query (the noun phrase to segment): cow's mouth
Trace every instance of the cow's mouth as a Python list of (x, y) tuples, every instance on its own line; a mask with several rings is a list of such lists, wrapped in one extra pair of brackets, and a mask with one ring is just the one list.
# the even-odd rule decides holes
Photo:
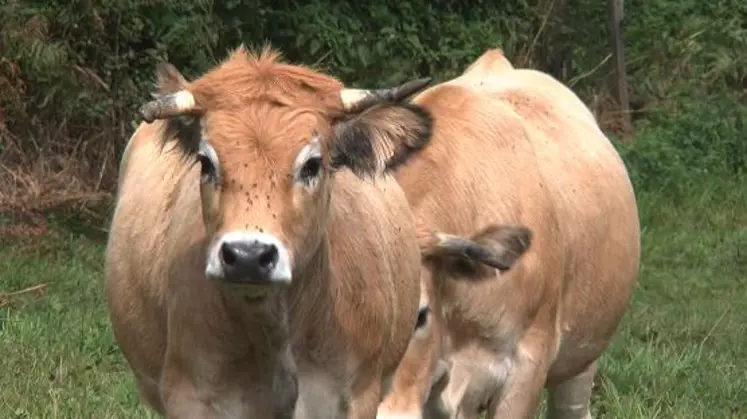
[(232, 293), (247, 301), (253, 302), (257, 302), (265, 300), (272, 290), (276, 288), (276, 284), (266, 283), (260, 283), (249, 280), (243, 281), (230, 281), (222, 280), (221, 282), (225, 288), (226, 288)]

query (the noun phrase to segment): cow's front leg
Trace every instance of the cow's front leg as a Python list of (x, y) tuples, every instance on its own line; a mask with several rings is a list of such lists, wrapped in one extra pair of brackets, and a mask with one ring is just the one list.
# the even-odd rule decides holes
[(381, 400), (381, 373), (374, 373), (376, 374), (367, 375), (357, 379), (352, 391), (353, 396), (350, 401), (348, 419), (375, 419), (378, 406)]
[(590, 404), (594, 379), (597, 369), (597, 361), (594, 361), (583, 371), (575, 376), (568, 379), (549, 388), (547, 419), (592, 419), (590, 411)]
[(543, 365), (523, 360), (516, 366), (510, 378), (508, 379), (498, 397), (494, 398), (489, 406), (487, 417), (497, 419), (528, 419), (536, 416), (542, 393), (547, 370)]
[(487, 417), (495, 419), (525, 419), (534, 418), (537, 414), (551, 359), (551, 350), (554, 346), (551, 342), (545, 341), (538, 345), (520, 344), (513, 362), (512, 368), (502, 389), (489, 404)]

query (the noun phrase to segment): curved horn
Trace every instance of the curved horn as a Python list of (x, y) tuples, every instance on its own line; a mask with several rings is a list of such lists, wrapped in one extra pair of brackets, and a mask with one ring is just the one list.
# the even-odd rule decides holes
[(363, 89), (343, 89), (339, 94), (345, 110), (349, 112), (360, 112), (382, 101), (399, 101), (425, 88), (433, 79), (429, 77), (410, 81), (393, 88), (369, 90)]
[(139, 113), (146, 122), (150, 123), (157, 119), (162, 119), (170, 117), (177, 116), (195, 109), (195, 100), (193, 96), (189, 91), (182, 90), (175, 93), (164, 95), (139, 107)]

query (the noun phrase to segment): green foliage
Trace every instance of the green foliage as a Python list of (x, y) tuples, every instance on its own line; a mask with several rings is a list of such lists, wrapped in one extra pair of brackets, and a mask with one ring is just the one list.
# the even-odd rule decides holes
[[(320, 67), (354, 86), (390, 86), (415, 76), (429, 75), (440, 81), (455, 76), (488, 48), (501, 47), (514, 64), (550, 71), (560, 57), (570, 51), (564, 80), (590, 104), (608, 95), (610, 76), (606, 2), (583, 0), (569, 1), (565, 19), (555, 16), (558, 0), (514, 0), (509, 2), (426, 0), (391, 2), (380, 0), (364, 3), (317, 0), (305, 2), (242, 0), (180, 2), (176, 0), (8, 1), (0, 6), (0, 52), (0, 141), (9, 132), (27, 153), (39, 153), (39, 149), (75, 153), (77, 161), (105, 161), (101, 169), (93, 164), (88, 177), (114, 179), (117, 157), (137, 121), (135, 110), (152, 92), (156, 62), (165, 59), (176, 65), (189, 79), (215, 64), (240, 43), (258, 47), (269, 41), (290, 60)], [(747, 31), (747, 3), (739, 0), (700, 1), (632, 0), (626, 3), (625, 33), (631, 96), (645, 112), (638, 124), (639, 136), (633, 145), (621, 146), (637, 185), (675, 190), (687, 188), (688, 181), (708, 173), (732, 175), (744, 172), (745, 150), (739, 131), (744, 127), (743, 94), (747, 79)], [(115, 143), (115, 153), (107, 151)]]
[(723, 89), (732, 89), (745, 83), (747, 75), (747, 56), (743, 53), (747, 48), (747, 27), (743, 24), (747, 19), (747, 3), (740, 0), (723, 0), (707, 2), (696, 0), (687, 0), (674, 2), (666, 0), (636, 0), (626, 3), (629, 23), (627, 37), (636, 42), (629, 42), (630, 70), (635, 76), (632, 81), (637, 92), (645, 91), (662, 98), (671, 93), (673, 89), (689, 85), (701, 91), (711, 91)]
[[(479, 3), (477, 7), (454, 6), (445, 1), (427, 4), (423, 1), (401, 3), (395, 6), (379, 0), (365, 7), (323, 0), (303, 4), (247, 0), (182, 2), (174, 0), (76, 1), (11, 1), (0, 6), (0, 21), (4, 22), (0, 45), (3, 55), (0, 67), (0, 123), (21, 140), (20, 145), (27, 153), (39, 153), (39, 149), (60, 153), (76, 151), (86, 159), (94, 161), (104, 158), (104, 144), (117, 143), (117, 156), (138, 118), (134, 111), (153, 89), (154, 69), (157, 62), (164, 59), (173, 63), (188, 77), (194, 77), (216, 63), (241, 42), (257, 47), (268, 41), (291, 60), (319, 66), (335, 74), (348, 83), (375, 86), (399, 83), (406, 78), (424, 74), (445, 77), (453, 77), (486, 48), (502, 44), (502, 33), (531, 33), (530, 21), (520, 17), (498, 18), (513, 9), (529, 14), (528, 6), (501, 8)], [(88, 148), (79, 153), (80, 138)], [(117, 172), (108, 164), (109, 178)]]
[[(100, 137), (113, 132), (112, 128), (132, 119), (132, 106), (148, 94), (153, 82), (153, 69), (158, 59), (177, 57), (176, 63), (188, 73), (202, 70), (213, 62), (205, 56), (214, 42), (206, 33), (211, 17), (203, 4), (196, 2), (161, 2), (139, 1), (128, 2), (112, 1), (102, 3), (76, 0), (51, 2), (10, 2), (0, 7), (0, 19), (6, 26), (2, 33), (3, 60), (13, 65), (25, 87), (22, 104), (0, 103), (8, 115), (7, 123), (10, 129), (25, 135), (44, 137), (45, 129), (57, 131), (56, 140), (86, 136)], [(9, 78), (7, 69), (0, 76)]]
[[(296, 8), (264, 10), (262, 16), (266, 22), (273, 22), (273, 28), (263, 33), (272, 33), (274, 42), (280, 45), (288, 58), (309, 63), (319, 63), (345, 81), (362, 85), (385, 85), (397, 83), (408, 77), (427, 74), (442, 78), (453, 77), (487, 48), (503, 45), (510, 53), (512, 46), (527, 39), (507, 36), (511, 31), (531, 34), (531, 21), (523, 18), (531, 15), (527, 4), (511, 17), (506, 18), (506, 7), (490, 4), (456, 5), (448, 1), (427, 2), (422, 0), (394, 3), (381, 1), (370, 3), (365, 7), (328, 0), (319, 0)], [(252, 22), (239, 23), (233, 20), (233, 29), (245, 35), (240, 40), (251, 43), (247, 35), (256, 33)]]
[(648, 118), (638, 125), (638, 133), (634, 143), (618, 146), (630, 169), (632, 178), (638, 190), (655, 190), (677, 196), (688, 194), (690, 188), (708, 178), (741, 178), (747, 174), (747, 144), (743, 137), (747, 124), (747, 110), (735, 95), (706, 98), (697, 98), (681, 93), (676, 100), (679, 105), (675, 112), (667, 112), (660, 108), (649, 113)]

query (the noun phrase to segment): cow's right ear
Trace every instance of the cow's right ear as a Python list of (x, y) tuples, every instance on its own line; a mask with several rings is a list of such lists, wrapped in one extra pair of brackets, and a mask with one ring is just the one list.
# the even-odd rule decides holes
[(522, 226), (512, 226), (491, 224), (472, 235), (470, 238), (440, 233), (433, 234), (430, 242), (423, 250), (424, 259), (439, 262), (439, 265), (458, 272), (469, 278), (475, 276), (483, 265), (503, 272), (511, 269), (530, 247), (532, 239), (532, 232), (529, 228)]
[(405, 102), (382, 102), (343, 122), (336, 125), (329, 145), (331, 166), (335, 169), (343, 167), (347, 167), (360, 178), (371, 178), (395, 170), (427, 145), (431, 139), (433, 122), (432, 117), (426, 109), (416, 104)]

